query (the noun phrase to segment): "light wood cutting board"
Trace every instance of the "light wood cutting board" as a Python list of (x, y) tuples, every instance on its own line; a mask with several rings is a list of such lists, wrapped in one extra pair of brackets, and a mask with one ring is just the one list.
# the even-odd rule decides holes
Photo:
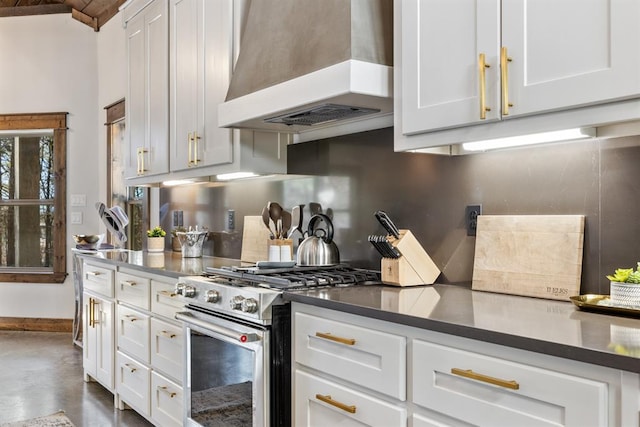
[(585, 217), (581, 215), (480, 215), (478, 220), (472, 286), (472, 290), (478, 290), (551, 299), (568, 300), (570, 296), (579, 295), (582, 265)]
[(261, 216), (244, 216), (244, 222), (241, 255), (241, 262), (254, 263), (260, 261), (264, 261), (268, 260), (268, 244), (270, 236), (270, 232), (264, 224)]

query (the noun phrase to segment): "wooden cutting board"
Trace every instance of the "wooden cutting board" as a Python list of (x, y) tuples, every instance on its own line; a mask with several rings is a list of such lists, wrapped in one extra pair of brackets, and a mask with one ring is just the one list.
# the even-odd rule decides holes
[(498, 216), (480, 215), (478, 220), (472, 286), (472, 290), (478, 290), (551, 299), (568, 300), (570, 296), (579, 295), (582, 265), (585, 217), (581, 215), (502, 215)]
[(260, 261), (264, 261), (268, 260), (268, 244), (270, 236), (270, 232), (264, 224), (261, 216), (244, 216), (244, 222), (241, 255), (241, 262), (254, 263)]

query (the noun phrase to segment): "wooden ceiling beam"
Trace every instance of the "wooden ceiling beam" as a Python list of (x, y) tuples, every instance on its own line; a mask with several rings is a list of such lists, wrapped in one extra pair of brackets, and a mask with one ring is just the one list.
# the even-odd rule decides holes
[(43, 4), (45, 5), (28, 6), (0, 7), (0, 17), (23, 16), (52, 14), (67, 13), (71, 13), (71, 7), (63, 4)]
[(98, 18), (95, 18), (87, 15), (76, 9), (72, 9), (72, 17), (77, 20), (93, 28), (95, 32), (99, 31)]

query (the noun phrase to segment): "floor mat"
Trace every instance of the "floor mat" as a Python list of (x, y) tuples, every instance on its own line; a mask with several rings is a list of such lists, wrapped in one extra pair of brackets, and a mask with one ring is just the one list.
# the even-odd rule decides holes
[(6, 423), (0, 424), (0, 427), (74, 427), (74, 425), (68, 418), (63, 411), (60, 411), (50, 415), (34, 418), (29, 420)]

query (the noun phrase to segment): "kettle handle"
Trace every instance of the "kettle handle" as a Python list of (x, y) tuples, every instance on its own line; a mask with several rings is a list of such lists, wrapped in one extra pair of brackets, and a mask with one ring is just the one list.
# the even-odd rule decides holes
[(327, 243), (331, 243), (333, 239), (333, 234), (334, 234), (332, 221), (327, 215), (323, 214), (314, 214), (311, 218), (308, 224), (308, 236), (312, 236), (316, 234), (314, 234), (314, 229), (315, 223), (319, 220), (323, 220), (326, 224), (326, 235), (322, 239)]

